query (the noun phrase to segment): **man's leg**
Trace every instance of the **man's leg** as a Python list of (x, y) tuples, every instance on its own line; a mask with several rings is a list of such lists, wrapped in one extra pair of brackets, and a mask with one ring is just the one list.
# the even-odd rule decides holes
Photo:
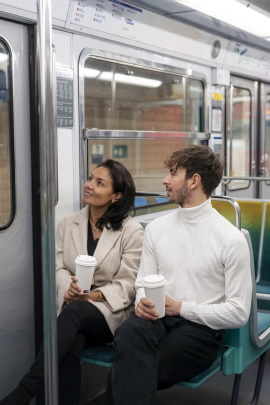
[(164, 322), (168, 334), (160, 340), (158, 347), (159, 361), (157, 387), (159, 389), (166, 389), (184, 380), (188, 380), (202, 372), (210, 366), (216, 358), (220, 350), (221, 334), (219, 331), (214, 331), (206, 326), (197, 324), (179, 317), (165, 317)]
[(148, 405), (152, 404), (155, 396), (158, 364), (158, 355), (157, 350), (158, 342), (166, 332), (162, 320), (152, 321), (144, 320), (133, 315), (117, 329), (114, 340), (117, 355), (111, 372), (109, 376), (107, 389), (105, 395), (104, 404), (109, 405)]

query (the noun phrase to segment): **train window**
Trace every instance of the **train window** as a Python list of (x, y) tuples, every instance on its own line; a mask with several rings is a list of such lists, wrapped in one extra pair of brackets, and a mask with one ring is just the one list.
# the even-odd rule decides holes
[[(247, 89), (233, 87), (232, 114), (232, 127), (231, 150), (231, 156), (227, 162), (228, 166), (227, 169), (231, 176), (246, 177), (251, 176), (250, 143), (251, 145), (251, 92)], [(229, 190), (233, 190), (247, 188), (250, 182), (246, 180), (237, 180), (230, 182), (228, 186)]]
[(192, 144), (199, 144), (204, 141), (161, 139), (149, 139), (119, 140), (115, 139), (101, 140), (88, 140), (88, 173), (90, 173), (96, 168), (97, 164), (108, 158), (116, 159), (125, 165), (131, 173), (133, 177), (137, 191), (150, 192), (160, 192), (164, 191), (164, 185), (162, 185), (162, 180), (167, 174), (167, 170), (164, 166), (164, 159), (168, 156), (175, 150), (183, 148)]
[(13, 203), (14, 195), (13, 191), (14, 177), (13, 175), (14, 165), (12, 165), (13, 155), (13, 140), (10, 122), (11, 116), (10, 87), (11, 74), (10, 70), (11, 66), (10, 59), (10, 54), (8, 49), (4, 42), (0, 40), (0, 120), (1, 124), (0, 129), (0, 229), (6, 229), (11, 223), (14, 216)]
[(198, 132), (202, 131), (202, 114), (204, 95), (204, 89), (203, 82), (187, 77), (178, 76), (168, 73), (124, 65), (102, 60), (97, 60), (89, 57), (85, 62), (84, 70), (85, 84), (85, 124), (87, 128), (92, 128), (116, 130), (149, 131), (174, 131), (178, 132), (187, 131)]
[[(98, 163), (107, 158), (114, 158), (126, 165), (131, 172), (135, 181), (136, 189), (140, 191), (164, 191), (161, 181), (166, 173), (163, 162), (165, 158), (175, 150), (191, 144), (204, 142), (196, 139), (196, 133), (203, 132), (204, 90), (204, 84), (202, 80), (195, 79), (162, 71), (138, 67), (89, 57), (85, 60), (84, 71), (85, 117), (85, 127), (89, 129), (96, 129), (103, 132), (108, 139), (88, 140), (88, 172), (92, 171)], [(126, 131), (130, 134), (126, 139), (122, 136), (117, 139), (110, 139), (110, 131)], [(174, 140), (171, 134), (192, 132), (194, 136), (191, 140), (184, 136), (176, 136)]]

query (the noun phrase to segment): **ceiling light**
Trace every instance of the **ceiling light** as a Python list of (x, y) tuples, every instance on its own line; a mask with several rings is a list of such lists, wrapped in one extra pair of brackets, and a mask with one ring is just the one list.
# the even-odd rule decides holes
[(91, 78), (96, 78), (100, 73), (100, 71), (96, 69), (86, 68), (84, 68), (84, 77)]
[[(119, 83), (121, 83), (140, 86), (146, 87), (150, 87), (154, 88), (159, 87), (162, 83), (161, 81), (157, 80), (140, 77), (131, 75), (128, 75), (117, 73), (114, 76), (115, 81)], [(106, 81), (112, 81), (113, 76), (112, 72), (103, 72), (98, 78), (98, 79)]]
[(2, 48), (0, 48), (0, 62), (6, 62), (8, 60), (9, 56), (7, 53), (6, 54)]
[(260, 37), (268, 37), (270, 33), (269, 22), (269, 18), (265, 15), (255, 10), (248, 2), (233, 0), (220, 1), (214, 0), (173, 0), (190, 8), (192, 8), (212, 17), (220, 20), (241, 29), (251, 33)]

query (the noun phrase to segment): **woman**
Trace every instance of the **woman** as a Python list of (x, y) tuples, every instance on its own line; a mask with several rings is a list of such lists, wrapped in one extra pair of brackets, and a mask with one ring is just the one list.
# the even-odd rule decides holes
[[(56, 272), (57, 304), (59, 316), (57, 320), (58, 332), (59, 390), (59, 405), (75, 405), (79, 403), (80, 381), (80, 357), (85, 344), (112, 342), (114, 331), (132, 313), (135, 296), (135, 290), (134, 286), (140, 260), (143, 232), (141, 225), (127, 214), (133, 206), (135, 194), (135, 188), (132, 177), (126, 168), (120, 163), (110, 159), (100, 164), (85, 183), (83, 201), (87, 206), (80, 211), (69, 216), (62, 221), (59, 227), (56, 244)], [(43, 354), (41, 350), (30, 370), (20, 382), (18, 387), (7, 397), (0, 402), (1, 405), (27, 405), (43, 383), (44, 373), (43, 368)], [(91, 290), (87, 295), (82, 294), (75, 275), (75, 265), (74, 261), (77, 255), (93, 255), (97, 261)]]

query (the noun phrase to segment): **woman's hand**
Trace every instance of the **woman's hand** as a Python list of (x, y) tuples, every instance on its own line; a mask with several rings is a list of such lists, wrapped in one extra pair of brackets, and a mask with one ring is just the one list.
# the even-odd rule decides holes
[(90, 293), (86, 294), (82, 294), (80, 286), (77, 283), (78, 279), (74, 276), (72, 276), (71, 279), (72, 280), (70, 284), (69, 289), (65, 292), (64, 299), (67, 302), (65, 303), (69, 303), (75, 301), (85, 301), (91, 298), (89, 296)]
[(89, 301), (87, 300), (97, 301), (100, 297), (99, 293), (93, 292), (90, 291), (88, 294), (83, 294), (81, 289), (77, 283), (78, 279), (74, 276), (71, 277), (72, 280), (69, 289), (65, 292), (64, 299), (67, 304), (72, 302), (79, 301)]
[(72, 280), (70, 284), (69, 290), (69, 295), (72, 297), (80, 296), (82, 295), (82, 291), (80, 287), (77, 283), (78, 280), (76, 276), (72, 276), (71, 279)]

